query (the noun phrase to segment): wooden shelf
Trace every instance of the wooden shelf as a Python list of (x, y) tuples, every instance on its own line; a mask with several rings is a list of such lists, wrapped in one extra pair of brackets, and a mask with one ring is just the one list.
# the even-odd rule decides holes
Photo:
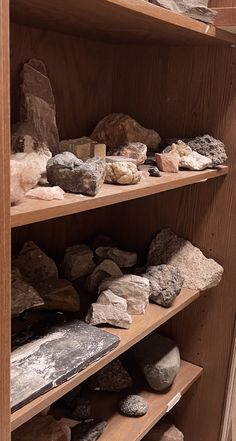
[(236, 6), (231, 6), (227, 7), (220, 7), (214, 8), (217, 12), (218, 13), (216, 19), (216, 26), (226, 31), (236, 34)]
[(106, 328), (107, 327), (102, 328), (120, 337), (120, 343), (117, 348), (96, 362), (92, 364), (68, 381), (44, 394), (22, 408), (13, 413), (11, 418), (12, 430), (18, 427), (30, 419), (65, 394), (99, 370), (111, 361), (119, 356), (158, 327), (190, 304), (200, 296), (200, 292), (193, 290), (183, 289), (172, 307), (166, 309), (151, 303), (147, 309), (145, 315), (141, 315), (133, 316), (133, 322), (129, 330)]
[(143, 178), (139, 184), (135, 185), (124, 186), (105, 184), (97, 196), (93, 197), (89, 197), (81, 195), (69, 194), (61, 201), (44, 201), (26, 198), (19, 204), (11, 208), (11, 226), (14, 227), (30, 224), (37, 222), (59, 217), (86, 211), (105, 206), (151, 195), (173, 189), (201, 182), (209, 179), (218, 177), (227, 174), (228, 170), (228, 166), (221, 166), (216, 169), (194, 172), (186, 171), (182, 171), (176, 174), (164, 173), (161, 178), (150, 178), (152, 177)]
[(140, 42), (144, 43), (155, 42), (161, 42), (170, 44), (193, 44), (230, 43), (234, 44), (236, 40), (235, 36), (209, 25), (175, 13), (149, 3), (143, 0), (69, 0), (55, 0), (51, 3), (46, 0), (11, 0), (11, 17), (13, 21), (30, 25), (63, 32), (80, 35), (84, 35), (90, 38), (103, 39), (107, 41), (111, 41)]

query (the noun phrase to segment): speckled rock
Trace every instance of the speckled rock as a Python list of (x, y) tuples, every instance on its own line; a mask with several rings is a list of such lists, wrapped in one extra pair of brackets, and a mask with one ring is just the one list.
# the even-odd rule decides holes
[(44, 301), (44, 305), (43, 308), (50, 310), (60, 311), (65, 312), (76, 312), (80, 310), (80, 300), (79, 296), (77, 292), (71, 283), (67, 280), (61, 279), (57, 279), (59, 280), (46, 281), (38, 285), (37, 286), (39, 292)]
[(227, 159), (227, 155), (225, 150), (225, 146), (220, 140), (216, 139), (211, 136), (206, 134), (207, 135), (200, 136), (195, 138), (188, 141), (188, 145), (195, 151), (198, 153), (207, 157), (212, 161), (209, 167), (215, 167), (219, 165), (224, 163)]
[(59, 421), (57, 421), (51, 416), (36, 416), (20, 427), (12, 432), (11, 439), (13, 441), (67, 441), (71, 441), (71, 431), (69, 427)]
[(34, 288), (28, 283), (24, 280), (20, 272), (17, 268), (13, 267), (11, 274), (11, 315), (16, 316), (28, 309), (38, 307), (44, 305), (44, 300)]
[(120, 268), (129, 267), (135, 266), (137, 262), (137, 254), (133, 252), (124, 251), (117, 248), (111, 247), (99, 247), (95, 250), (95, 254), (99, 261), (100, 260), (109, 259), (114, 261)]
[(132, 322), (132, 318), (122, 307), (118, 306), (110, 305), (106, 305), (98, 303), (92, 303), (87, 314), (85, 321), (89, 324), (93, 325), (104, 324), (109, 324), (116, 327), (127, 329), (129, 329)]
[(89, 422), (84, 422), (80, 424), (79, 424), (71, 430), (71, 441), (96, 441), (101, 435), (104, 431), (107, 425), (106, 421), (94, 420)]
[(26, 194), (26, 198), (27, 197), (44, 200), (60, 200), (64, 199), (64, 192), (61, 188), (57, 186), (52, 186), (54, 187), (37, 187), (28, 191)]
[(144, 144), (140, 142), (130, 142), (118, 148), (117, 150), (113, 151), (113, 155), (116, 155), (134, 159), (136, 160), (137, 165), (140, 165), (144, 163), (147, 158), (147, 146)]
[(154, 332), (137, 344), (133, 349), (134, 356), (151, 388), (159, 392), (161, 392), (169, 388), (172, 384), (180, 368), (180, 357), (179, 350), (174, 341), (168, 338), (162, 336)]
[(162, 306), (166, 307), (170, 307), (173, 303), (175, 299), (180, 292), (184, 282), (184, 278), (183, 278), (179, 269), (173, 266), (162, 264), (164, 265), (152, 266), (148, 267), (144, 277), (148, 278), (150, 283), (150, 299), (156, 303)]
[(50, 159), (47, 164), (47, 177), (50, 184), (60, 186), (63, 190), (74, 193), (79, 193), (91, 196), (95, 196), (99, 191), (105, 179), (105, 160), (100, 158), (90, 158), (84, 162), (76, 157), (73, 153), (68, 152), (64, 152), (57, 155)]
[(123, 275), (122, 271), (120, 269), (116, 263), (111, 260), (107, 259), (105, 259), (96, 267), (92, 273), (88, 278), (87, 283), (87, 287), (90, 293), (91, 292), (96, 292), (99, 286), (104, 279), (108, 277), (118, 277)]
[(121, 113), (114, 113), (108, 115), (99, 122), (93, 132), (91, 138), (95, 140), (100, 142), (104, 142), (109, 148), (114, 149), (118, 148), (122, 145), (129, 143), (138, 142), (143, 143), (152, 150), (157, 151), (157, 148), (161, 140), (157, 132), (151, 129), (147, 129), (141, 126), (139, 123), (129, 116)]
[(125, 389), (132, 387), (133, 381), (129, 374), (126, 370), (123, 365), (119, 359), (115, 359), (91, 377), (90, 388), (93, 390), (98, 390), (112, 392), (119, 392)]
[(173, 425), (166, 423), (160, 422), (149, 432), (143, 439), (143, 441), (184, 441), (184, 435)]
[(158, 169), (158, 167), (151, 167), (148, 169), (149, 175), (149, 176), (154, 177), (161, 177), (161, 175)]
[(107, 163), (106, 166), (106, 171), (105, 182), (111, 184), (129, 185), (138, 183), (140, 181), (141, 177), (141, 172), (139, 171), (138, 170), (136, 165), (132, 163), (128, 162), (124, 160), (123, 162), (113, 163)]
[(136, 417), (145, 415), (147, 413), (148, 409), (148, 404), (146, 400), (142, 397), (138, 395), (129, 395), (124, 398), (123, 398), (119, 404), (119, 408), (121, 413), (127, 416), (132, 416)]
[(85, 276), (89, 274), (94, 270), (95, 266), (93, 259), (93, 253), (91, 249), (86, 245), (82, 244), (83, 245), (77, 245), (66, 248), (64, 259), (62, 265), (66, 278), (72, 281), (77, 279), (77, 278)]
[(184, 279), (183, 287), (200, 290), (202, 291), (216, 286), (220, 283), (223, 273), (223, 267), (212, 259), (206, 258), (201, 251), (184, 238), (178, 236), (169, 229), (163, 229), (152, 241), (149, 249), (148, 258), (148, 264), (153, 266), (154, 265), (167, 264), (177, 267), (180, 271)]
[(202, 21), (208, 23), (214, 23), (215, 18), (218, 13), (212, 9), (208, 8), (208, 0), (148, 0), (152, 3), (158, 6), (160, 6), (170, 10), (178, 14), (185, 15), (194, 19)]
[(178, 173), (179, 169), (179, 158), (173, 155), (167, 154), (160, 154), (156, 153), (155, 156), (156, 161), (158, 169), (164, 172), (173, 173)]
[(76, 419), (77, 420), (86, 420), (90, 418), (91, 418), (91, 401), (83, 397), (77, 397), (76, 400), (76, 406), (72, 413), (72, 418)]
[(127, 274), (120, 277), (113, 277), (105, 280), (100, 284), (99, 289), (99, 293), (108, 289), (112, 291), (116, 295), (126, 299), (128, 307), (128, 314), (144, 314), (149, 301), (150, 288), (148, 279), (139, 276)]

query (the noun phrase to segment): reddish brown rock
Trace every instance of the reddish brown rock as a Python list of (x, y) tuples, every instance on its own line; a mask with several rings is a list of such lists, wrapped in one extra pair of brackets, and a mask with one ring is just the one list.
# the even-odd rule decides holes
[(173, 155), (167, 154), (160, 154), (156, 153), (155, 156), (156, 161), (158, 169), (164, 172), (173, 173), (177, 173), (179, 170), (179, 158)]
[(66, 441), (71, 441), (71, 433), (70, 428), (59, 421), (57, 421), (51, 416), (36, 416), (13, 432), (12, 433), (12, 441)]
[(76, 312), (80, 310), (80, 300), (79, 296), (77, 292), (71, 283), (67, 280), (62, 279), (58, 279), (53, 281), (45, 282), (38, 286), (38, 290), (40, 294), (44, 301), (44, 309), (60, 311), (67, 312)]

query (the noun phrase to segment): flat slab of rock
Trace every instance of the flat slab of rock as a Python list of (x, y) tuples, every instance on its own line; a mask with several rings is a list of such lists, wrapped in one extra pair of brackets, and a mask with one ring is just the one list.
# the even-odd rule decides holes
[(183, 286), (184, 280), (179, 269), (173, 266), (162, 264), (164, 265), (152, 266), (148, 267), (144, 277), (148, 278), (150, 285), (150, 299), (156, 303), (162, 306), (166, 307), (170, 307), (180, 292)]
[(205, 257), (201, 251), (187, 240), (177, 235), (169, 229), (163, 229), (152, 241), (149, 249), (148, 260), (148, 265), (155, 265), (166, 264), (174, 266), (179, 269), (184, 280), (183, 286), (190, 289), (196, 289), (202, 291), (217, 286), (220, 282), (224, 271), (222, 266), (212, 259)]
[(106, 421), (94, 420), (89, 422), (84, 422), (80, 424), (79, 424), (71, 430), (71, 441), (96, 441), (101, 435), (104, 431), (107, 425)]
[(142, 174), (138, 170), (136, 165), (130, 162), (126, 162), (124, 157), (123, 162), (119, 162), (109, 163), (106, 164), (106, 169), (105, 182), (110, 184), (129, 185), (135, 184), (139, 182), (141, 179)]
[(13, 317), (18, 315), (28, 309), (38, 307), (44, 305), (44, 300), (34, 288), (28, 283), (24, 280), (19, 270), (13, 267), (11, 274), (11, 314)]
[(64, 259), (62, 265), (66, 278), (72, 281), (89, 274), (93, 271), (96, 265), (93, 260), (94, 255), (91, 249), (87, 245), (81, 244), (83, 245), (77, 245), (66, 248)]
[(179, 169), (179, 158), (174, 156), (175, 155), (164, 154), (160, 154), (156, 153), (155, 156), (156, 161), (158, 169), (164, 172), (173, 173), (178, 173)]
[(64, 382), (96, 360), (97, 360), (116, 347), (119, 343), (119, 338), (109, 333), (87, 324), (81, 321), (75, 321), (54, 328), (46, 335), (13, 351), (11, 359), (11, 409), (14, 411), (20, 408), (42, 394)]
[(125, 389), (132, 387), (133, 381), (129, 374), (126, 370), (123, 365), (119, 359), (114, 360), (91, 377), (90, 389), (95, 390), (111, 392), (119, 392)]
[(73, 286), (68, 280), (63, 279), (53, 280), (55, 281), (44, 282), (38, 286), (38, 290), (40, 295), (44, 300), (44, 304), (43, 308), (45, 309), (66, 312), (76, 312), (80, 310), (80, 300), (79, 296), (77, 292)]
[(138, 395), (129, 395), (122, 399), (122, 400), (119, 404), (119, 408), (121, 413), (127, 416), (132, 416), (136, 417), (145, 415), (147, 413), (148, 409), (148, 404), (146, 400), (142, 397)]
[(138, 165), (140, 165), (144, 163), (147, 158), (147, 146), (144, 144), (140, 142), (131, 142), (122, 146), (118, 149), (113, 152), (113, 155), (116, 155), (127, 158), (131, 158), (135, 160)]
[(87, 314), (85, 321), (89, 324), (93, 325), (104, 324), (109, 324), (116, 327), (127, 329), (129, 329), (132, 322), (131, 316), (122, 308), (118, 306), (110, 305), (106, 305), (98, 303), (92, 303)]
[(167, 423), (160, 422), (142, 439), (145, 441), (184, 441), (184, 437), (183, 433), (178, 430), (175, 426)]
[(137, 344), (133, 349), (134, 356), (151, 388), (159, 392), (162, 392), (170, 387), (179, 371), (180, 367), (180, 355), (179, 350), (174, 341), (168, 338), (162, 336), (154, 332)]
[(95, 292), (97, 291), (99, 286), (104, 279), (108, 277), (118, 277), (123, 275), (123, 274), (119, 267), (114, 261), (107, 259), (105, 259), (96, 267), (92, 273), (88, 278), (87, 283), (87, 287), (90, 293), (91, 292)]
[(216, 139), (211, 136), (207, 134), (206, 135), (200, 136), (190, 140), (188, 140), (188, 144), (194, 151), (211, 159), (211, 163), (209, 166), (210, 168), (217, 167), (217, 166), (222, 164), (227, 160), (227, 156), (225, 148), (225, 145), (220, 140)]
[(194, 19), (202, 21), (208, 23), (214, 23), (217, 12), (209, 8), (208, 7), (208, 0), (148, 0), (152, 3), (158, 6), (160, 6), (179, 14), (185, 15)]
[(69, 441), (71, 440), (71, 431), (69, 427), (61, 422), (56, 420), (51, 416), (36, 416), (20, 427), (11, 433), (11, 440), (14, 441)]
[(98, 260), (109, 259), (114, 261), (120, 268), (131, 267), (136, 265), (137, 261), (137, 254), (133, 252), (124, 251), (114, 247), (99, 247), (95, 250), (95, 254), (98, 259)]

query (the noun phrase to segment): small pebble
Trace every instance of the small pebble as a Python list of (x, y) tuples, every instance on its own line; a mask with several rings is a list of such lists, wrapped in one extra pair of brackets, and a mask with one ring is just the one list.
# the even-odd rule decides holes
[(149, 175), (152, 177), (161, 177), (161, 175), (157, 167), (152, 167), (148, 169)]
[(127, 416), (142, 416), (146, 414), (148, 409), (148, 404), (146, 400), (142, 397), (138, 395), (128, 395), (120, 402), (119, 407), (121, 413)]

